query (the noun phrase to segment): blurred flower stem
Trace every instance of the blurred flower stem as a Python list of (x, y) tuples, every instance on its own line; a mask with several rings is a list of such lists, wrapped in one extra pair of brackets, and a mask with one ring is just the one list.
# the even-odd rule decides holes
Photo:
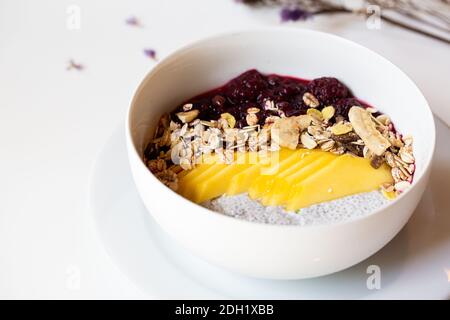
[(240, 0), (238, 1), (250, 5), (257, 5), (278, 6), (282, 6), (281, 17), (282, 21), (288, 21), (305, 20), (315, 15), (328, 15), (344, 13), (348, 13), (369, 16), (368, 10), (369, 6), (378, 6), (380, 9), (380, 18), (385, 21), (391, 24), (445, 43), (450, 44), (450, 0), (431, 0), (427, 1), (409, 0), (361, 0), (358, 8), (350, 7), (345, 5), (346, 1), (328, 0)]

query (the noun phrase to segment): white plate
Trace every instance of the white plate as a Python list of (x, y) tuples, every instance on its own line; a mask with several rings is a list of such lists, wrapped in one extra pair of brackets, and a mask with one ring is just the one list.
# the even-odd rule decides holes
[[(429, 188), (408, 224), (389, 244), (376, 254), (350, 269), (320, 278), (292, 281), (273, 281), (248, 278), (230, 273), (193, 256), (170, 239), (159, 227), (145, 209), (138, 195), (132, 180), (126, 153), (123, 126), (117, 129), (99, 154), (91, 179), (90, 204), (99, 234), (109, 254), (128, 277), (152, 298), (209, 299), (223, 298), (244, 299), (412, 299), (420, 298), (450, 299), (450, 277), (446, 271), (450, 272), (450, 203), (448, 195), (450, 188), (450, 148), (444, 147), (450, 138), (450, 130), (437, 121), (437, 152)], [(367, 286), (367, 268), (372, 265), (379, 266), (381, 271), (381, 288), (369, 290)]]

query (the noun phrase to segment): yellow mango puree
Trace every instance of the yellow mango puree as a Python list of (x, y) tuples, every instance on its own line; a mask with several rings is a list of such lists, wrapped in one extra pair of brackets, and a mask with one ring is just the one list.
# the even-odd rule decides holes
[(384, 183), (391, 183), (393, 180), (388, 166), (384, 164), (378, 169), (371, 167), (369, 159), (353, 156), (348, 154), (338, 155), (318, 150), (311, 150), (303, 149), (291, 150), (283, 148), (279, 151), (261, 155), (253, 152), (241, 153), (235, 153), (233, 163), (225, 164), (215, 156), (204, 157), (202, 162), (193, 169), (179, 173), (179, 193), (193, 202), (200, 203), (224, 195), (234, 195), (247, 192), (252, 199), (258, 200), (265, 205), (283, 206), (286, 210), (293, 211), (318, 203), (328, 201), (358, 193), (368, 192), (376, 190)]

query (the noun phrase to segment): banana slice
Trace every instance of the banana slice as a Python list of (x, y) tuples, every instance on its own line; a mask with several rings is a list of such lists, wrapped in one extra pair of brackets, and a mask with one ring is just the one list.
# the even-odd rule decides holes
[(375, 123), (371, 120), (371, 115), (368, 111), (363, 108), (357, 106), (353, 106), (349, 111), (348, 116), (354, 130), (360, 137), (363, 141), (369, 150), (378, 156), (381, 156), (391, 145), (389, 141), (376, 129)]
[(300, 135), (300, 125), (297, 121), (295, 117), (288, 117), (284, 118), (280, 118), (276, 120), (273, 124), (271, 128), (271, 136), (275, 143), (280, 146), (295, 150), (298, 144)]

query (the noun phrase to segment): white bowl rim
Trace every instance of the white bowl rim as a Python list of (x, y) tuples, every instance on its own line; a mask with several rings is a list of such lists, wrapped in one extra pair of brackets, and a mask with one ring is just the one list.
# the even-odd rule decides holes
[[(140, 159), (139, 164), (141, 167), (145, 168), (150, 180), (152, 179), (160, 185), (162, 192), (166, 192), (167, 195), (174, 195), (186, 203), (186, 205), (193, 208), (193, 211), (185, 210), (188, 212), (195, 212), (196, 208), (200, 214), (213, 214), (218, 220), (227, 221), (233, 221), (237, 224), (245, 225), (257, 228), (277, 228), (290, 229), (295, 228), (300, 230), (309, 229), (307, 230), (327, 228), (328, 229), (344, 225), (353, 224), (376, 215), (400, 201), (424, 178), (431, 165), (435, 151), (436, 131), (434, 118), (431, 109), (427, 100), (417, 85), (404, 71), (380, 54), (358, 43), (330, 33), (315, 30), (305, 29), (295, 29), (290, 27), (278, 26), (273, 26), (269, 27), (261, 27), (242, 29), (231, 31), (223, 32), (196, 40), (173, 51), (157, 63), (144, 77), (135, 91), (127, 110), (125, 121), (125, 126), (127, 138), (127, 142), (131, 143), (134, 154)], [(254, 222), (229, 216), (206, 208), (185, 198), (163, 184), (148, 170), (138, 153), (131, 134), (131, 117), (137, 97), (144, 88), (144, 86), (148, 80), (164, 63), (174, 59), (178, 55), (187, 51), (194, 47), (216, 40), (227, 37), (245, 34), (264, 32), (279, 32), (288, 32), (301, 34), (306, 33), (333, 38), (337, 41), (365, 50), (378, 57), (405, 76), (422, 97), (425, 102), (432, 128), (430, 135), (432, 145), (431, 150), (427, 156), (422, 172), (418, 178), (414, 177), (411, 187), (392, 200), (386, 203), (374, 210), (369, 214), (351, 219), (323, 224), (315, 225), (299, 225), (289, 224), (285, 225)], [(128, 153), (131, 149), (127, 148)]]

